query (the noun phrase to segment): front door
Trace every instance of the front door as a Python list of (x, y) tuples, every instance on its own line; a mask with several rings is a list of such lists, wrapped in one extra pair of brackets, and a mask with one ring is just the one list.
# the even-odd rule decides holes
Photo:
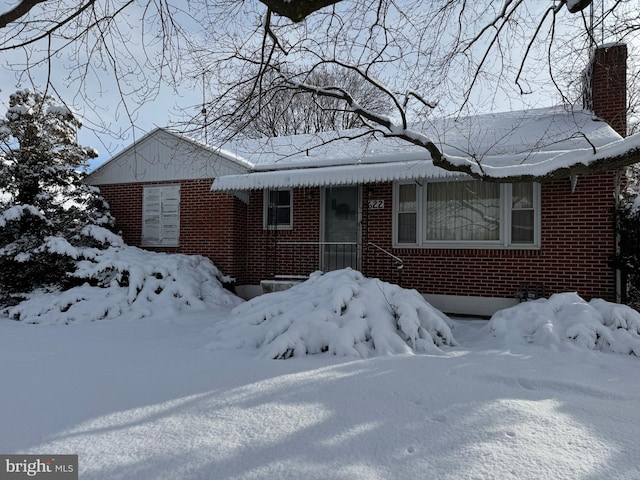
[(323, 223), (323, 235), (321, 259), (323, 272), (349, 267), (359, 269), (358, 259), (359, 217), (358, 186), (348, 186), (345, 187), (324, 188)]

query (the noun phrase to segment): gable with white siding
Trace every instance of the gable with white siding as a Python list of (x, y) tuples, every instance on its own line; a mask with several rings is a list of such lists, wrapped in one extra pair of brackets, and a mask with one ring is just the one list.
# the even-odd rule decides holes
[(158, 128), (141, 138), (90, 174), (85, 181), (89, 184), (96, 185), (149, 182), (159, 182), (209, 178), (245, 173), (252, 166), (243, 159), (223, 150), (207, 146), (165, 129)]

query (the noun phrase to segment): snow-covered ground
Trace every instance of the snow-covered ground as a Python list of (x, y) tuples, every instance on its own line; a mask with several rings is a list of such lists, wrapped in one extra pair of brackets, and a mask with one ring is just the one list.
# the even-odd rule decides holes
[[(211, 283), (206, 291), (212, 298), (191, 292), (197, 285), (173, 289), (170, 297), (162, 281), (176, 283), (168, 274), (153, 289), (138, 281), (145, 305), (119, 309), (121, 315), (89, 323), (83, 315), (68, 323), (43, 321), (49, 315), (60, 316), (51, 308), (37, 326), (0, 317), (0, 453), (79, 454), (80, 479), (376, 479), (640, 479), (640, 359), (628, 353), (638, 346), (637, 317), (629, 310), (600, 302), (587, 303), (570, 293), (501, 313), (491, 320), (449, 320), (423, 306), (410, 292), (373, 282), (350, 270), (333, 278), (331, 288), (320, 289), (322, 277), (308, 291), (317, 293), (303, 309), (303, 288), (238, 306)], [(268, 357), (282, 351), (271, 340), (293, 340), (299, 348), (292, 359), (274, 360)], [(333, 323), (324, 333), (325, 346), (307, 336), (311, 322)], [(351, 343), (332, 350), (331, 343), (339, 329), (352, 333)], [(397, 346), (382, 353), (371, 349), (376, 337)], [(318, 347), (317, 354), (299, 356), (301, 342)], [(410, 348), (413, 331), (425, 347), (420, 354)], [(76, 296), (79, 312), (93, 300), (85, 287), (83, 300)], [(399, 331), (387, 333), (388, 322), (398, 322)], [(373, 302), (370, 289), (377, 289), (383, 301)], [(31, 308), (46, 302), (42, 296), (32, 299)], [(175, 298), (179, 308), (167, 308), (168, 298)], [(198, 270), (216, 272), (195, 262)], [(203, 301), (184, 303), (189, 296)], [(320, 308), (312, 315), (314, 301)], [(374, 335), (367, 327), (381, 329)]]

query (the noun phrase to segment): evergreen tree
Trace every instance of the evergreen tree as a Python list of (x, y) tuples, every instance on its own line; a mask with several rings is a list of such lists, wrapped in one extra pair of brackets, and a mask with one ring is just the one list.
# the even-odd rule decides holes
[(613, 257), (612, 266), (620, 271), (622, 283), (622, 302), (640, 311), (640, 164), (635, 164), (627, 169), (626, 176), (626, 187), (615, 211), (615, 224), (618, 243), (616, 253)]
[(73, 273), (81, 247), (105, 247), (108, 239), (102, 227), (112, 227), (113, 221), (106, 203), (99, 195), (97, 189), (82, 183), (88, 159), (97, 157), (96, 149), (80, 146), (77, 141), (77, 131), (82, 124), (71, 110), (50, 96), (28, 90), (20, 90), (10, 96), (9, 108), (4, 119), (0, 120), (0, 303), (6, 303), (8, 294), (30, 291), (37, 287), (50, 286), (69, 287), (74, 279), (68, 274)]

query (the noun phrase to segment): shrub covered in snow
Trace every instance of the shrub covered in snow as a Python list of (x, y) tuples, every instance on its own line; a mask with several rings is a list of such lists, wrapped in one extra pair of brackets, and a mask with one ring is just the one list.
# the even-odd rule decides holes
[(0, 304), (8, 302), (10, 294), (27, 292), (38, 286), (56, 285), (64, 286), (71, 277), (66, 275), (75, 269), (75, 248), (81, 246), (106, 246), (103, 241), (106, 237), (97, 227), (110, 227), (114, 221), (108, 212), (108, 207), (95, 188), (82, 183), (86, 161), (97, 156), (95, 149), (81, 146), (77, 143), (77, 131), (81, 124), (80, 120), (67, 108), (58, 104), (55, 98), (27, 90), (20, 90), (10, 96), (8, 110), (4, 119), (0, 120), (0, 242)]
[(495, 313), (489, 322), (488, 327), (491, 334), (510, 344), (529, 343), (544, 345), (559, 346), (563, 344), (570, 344), (583, 348), (640, 356), (640, 313), (627, 306), (596, 299), (587, 302), (575, 293), (554, 294), (548, 299), (541, 299), (522, 303)]
[(278, 359), (323, 352), (342, 356), (367, 357), (377, 354), (389, 354), (411, 352), (439, 353), (439, 346), (456, 344), (451, 331), (451, 322), (445, 315), (428, 304), (418, 292), (378, 280), (366, 278), (359, 272), (349, 269), (325, 273), (315, 272), (308, 280), (285, 291), (262, 295), (235, 308), (228, 319), (218, 324), (214, 346), (249, 347), (259, 349), (263, 357)]
[(188, 310), (230, 310), (243, 301), (224, 288), (222, 282), (230, 281), (206, 257), (152, 252), (120, 244), (104, 249), (88, 248), (75, 250), (73, 254), (78, 256), (78, 268), (72, 275), (85, 283), (65, 291), (37, 292), (28, 295), (28, 299), (15, 306), (5, 309), (3, 313), (14, 319), (29, 323), (63, 323), (84, 322), (113, 318), (123, 315), (133, 319), (173, 313)]

